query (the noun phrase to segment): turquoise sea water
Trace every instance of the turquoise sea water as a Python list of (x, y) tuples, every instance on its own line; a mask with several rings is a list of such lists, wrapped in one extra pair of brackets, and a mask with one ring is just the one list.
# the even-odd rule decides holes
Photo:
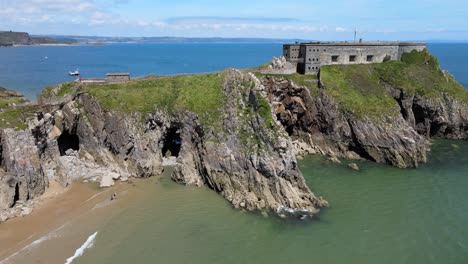
[[(219, 71), (230, 67), (243, 68), (257, 66), (269, 61), (272, 57), (281, 55), (282, 49), (282, 44), (260, 44), (245, 43), (241, 44), (116, 44), (101, 46), (33, 47), (0, 48), (0, 86), (19, 91), (31, 99), (36, 99), (36, 95), (46, 86), (72, 80), (75, 77), (69, 77), (67, 72), (79, 69), (83, 77), (103, 77), (108, 72), (129, 72), (134, 76), (144, 76), (150, 74), (162, 75), (184, 73), (195, 73)], [(429, 44), (428, 48), (440, 59), (442, 68), (449, 70), (464, 86), (468, 88), (468, 44)]]
[(390, 264), (401, 263), (415, 264), (468, 263), (468, 161), (468, 143), (461, 141), (436, 141), (427, 164), (418, 169), (403, 170), (370, 162), (359, 162), (362, 171), (356, 172), (348, 168), (346, 163), (336, 165), (319, 156), (311, 156), (299, 163), (308, 183), (315, 192), (329, 199), (332, 208), (323, 210), (316, 221), (286, 220), (233, 210), (224, 199), (210, 190), (184, 187), (165, 179), (145, 185), (147, 195), (140, 203), (130, 207), (104, 225), (94, 227), (99, 232), (93, 247), (74, 262), (79, 263), (230, 263), (352, 263), (361, 264), (386, 263)]

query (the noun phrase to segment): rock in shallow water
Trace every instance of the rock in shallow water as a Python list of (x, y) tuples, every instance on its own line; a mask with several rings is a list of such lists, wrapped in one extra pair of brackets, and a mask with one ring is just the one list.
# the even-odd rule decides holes
[(348, 167), (356, 171), (359, 171), (360, 169), (356, 163), (351, 163), (347, 165), (349, 166)]
[(104, 188), (111, 187), (114, 185), (114, 181), (112, 175), (110, 174), (105, 174), (107, 175), (103, 175), (100, 182), (100, 188)]

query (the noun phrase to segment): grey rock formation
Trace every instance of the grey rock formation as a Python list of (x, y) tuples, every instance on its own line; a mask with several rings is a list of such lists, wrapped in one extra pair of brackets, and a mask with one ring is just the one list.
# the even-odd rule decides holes
[(296, 65), (289, 62), (288, 62), (284, 56), (279, 57), (281, 58), (273, 57), (273, 58), (270, 64), (265, 69), (261, 69), (262, 74), (263, 73), (276, 74), (291, 74), (296, 73), (297, 69)]
[(18, 131), (11, 129), (5, 129), (1, 131), (2, 161), (2, 166), (9, 176), (10, 174), (17, 183), (13, 184), (10, 182), (9, 186), (15, 185), (18, 192), (16, 195), (18, 200), (26, 202), (24, 201), (40, 196), (45, 190), (48, 184), (47, 180), (44, 176), (38, 149), (34, 138), (30, 130)]
[[(238, 71), (232, 69), (227, 75), (224, 90), (228, 101), (223, 112), (226, 113), (221, 130), (204, 131), (202, 136), (198, 123), (190, 116), (184, 120), (182, 136), (183, 145), (180, 157), (178, 161), (181, 165), (177, 167), (173, 177), (177, 181), (195, 185), (206, 184), (226, 197), (236, 208), (243, 207), (249, 210), (260, 209), (276, 209), (282, 207), (306, 211), (310, 214), (316, 213), (321, 205), (321, 200), (315, 197), (308, 188), (298, 168), (293, 146), (291, 141), (281, 126), (267, 127), (262, 119), (256, 111), (255, 106), (260, 97), (265, 95), (264, 87), (260, 83), (253, 75), (249, 74), (244, 75)], [(245, 83), (253, 85), (246, 88)]]
[[(356, 159), (362, 158), (382, 163), (387, 163), (401, 168), (416, 167), (421, 163), (425, 163), (428, 143), (424, 136), (420, 135), (414, 127), (410, 125), (403, 115), (392, 117), (383, 116), (377, 120), (366, 118), (358, 118), (351, 114), (341, 111), (334, 99), (322, 90), (312, 96), (309, 88), (299, 86), (292, 82), (282, 78), (266, 77), (263, 82), (267, 88), (271, 103), (275, 108), (275, 113), (282, 124), (296, 143), (299, 151), (323, 154), (335, 157), (342, 157)], [(463, 127), (461, 131), (467, 131)], [(397, 102), (394, 107), (398, 107)]]
[(395, 89), (391, 89), (396, 109), (400, 106), (402, 115), (389, 117), (384, 116), (378, 120), (358, 118), (349, 113), (342, 112), (333, 98), (323, 91), (313, 95), (308, 88), (302, 87), (282, 78), (264, 78), (260, 80), (251, 73), (245, 74), (236, 70), (229, 70), (225, 73), (224, 93), (226, 101), (220, 112), (222, 117), (214, 124), (206, 125), (200, 116), (188, 111), (170, 112), (161, 110), (148, 114), (135, 113), (131, 114), (105, 110), (93, 97), (86, 93), (80, 93), (68, 101), (44, 107), (26, 130), (0, 129), (2, 163), (0, 173), (0, 220), (29, 213), (28, 207), (44, 192), (50, 181), (57, 181), (64, 187), (77, 180), (95, 182), (103, 186), (111, 186), (116, 180), (127, 181), (130, 176), (144, 178), (160, 174), (166, 165), (172, 166), (172, 180), (192, 187), (205, 185), (221, 194), (235, 207), (249, 210), (268, 209), (276, 211), (279, 215), (301, 217), (315, 214), (320, 207), (327, 206), (327, 202), (311, 192), (297, 165), (296, 154), (317, 153), (331, 156), (335, 162), (340, 157), (371, 160), (401, 167), (416, 167), (426, 160), (427, 142), (425, 135), (467, 139), (467, 106), (448, 97), (443, 100), (435, 101), (419, 97), (410, 97)]
[(354, 171), (359, 171), (360, 169), (356, 163), (351, 163), (347, 165), (349, 166), (348, 167), (351, 169), (356, 170)]
[(440, 137), (452, 139), (468, 139), (468, 105), (457, 100), (449, 96), (445, 95), (441, 98), (428, 98), (417, 95), (411, 95), (404, 91), (404, 90), (387, 86), (387, 89), (399, 104), (403, 118), (419, 133), (427, 137)]
[[(226, 74), (224, 89), (227, 100), (224, 109), (219, 110), (226, 114), (219, 124), (212, 126), (202, 126), (200, 117), (190, 112), (181, 112), (170, 114), (164, 111), (158, 111), (149, 115), (134, 114), (130, 115), (104, 109), (88, 93), (80, 94), (68, 102), (50, 108), (50, 112), (41, 114), (37, 120), (33, 120), (30, 129), (23, 131), (3, 130), (2, 143), (6, 171), (20, 182), (20, 199), (27, 200), (41, 194), (50, 180), (54, 180), (66, 186), (77, 180), (98, 181), (102, 187), (110, 187), (118, 178), (124, 181), (130, 177), (148, 177), (160, 174), (163, 169), (164, 146), (170, 141), (180, 142), (180, 149), (167, 151), (175, 156), (169, 158), (174, 166), (172, 178), (176, 181), (187, 185), (196, 186), (206, 185), (220, 193), (236, 207), (243, 207), (249, 210), (282, 208), (312, 215), (327, 202), (314, 196), (306, 184), (297, 166), (294, 147), (283, 127), (275, 122), (268, 125), (258, 111), (258, 100), (267, 100), (265, 88), (255, 76), (230, 69)], [(5, 191), (0, 192), (5, 207), (11, 206), (12, 187), (4, 187)], [(8, 186), (16, 186), (12, 180)], [(26, 144), (26, 148), (15, 147)], [(276, 118), (270, 113), (272, 119)]]

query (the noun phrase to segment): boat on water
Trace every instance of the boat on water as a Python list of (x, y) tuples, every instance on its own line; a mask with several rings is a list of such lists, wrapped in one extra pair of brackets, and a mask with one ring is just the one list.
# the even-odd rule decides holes
[(79, 76), (80, 75), (79, 70), (74, 70), (76, 71), (69, 71), (69, 75), (72, 76)]

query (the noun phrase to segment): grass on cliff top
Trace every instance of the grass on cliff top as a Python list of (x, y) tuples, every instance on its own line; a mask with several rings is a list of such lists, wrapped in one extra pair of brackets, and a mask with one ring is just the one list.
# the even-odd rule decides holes
[(69, 83), (64, 83), (60, 84), (57, 86), (49, 86), (42, 90), (41, 95), (42, 96), (46, 98), (48, 98), (54, 95), (60, 98), (61, 97), (65, 96), (66, 94), (70, 94), (73, 92), (75, 83), (71, 82), (67, 82)]
[(408, 93), (413, 95), (417, 94), (423, 96), (433, 98), (440, 98), (444, 93), (454, 98), (462, 101), (468, 104), (468, 91), (460, 84), (456, 81), (454, 77), (447, 72), (440, 70), (438, 59), (425, 50), (420, 52), (415, 51), (403, 54), (401, 61), (390, 61), (377, 67), (376, 71), (381, 80), (388, 83), (394, 87), (403, 89)]
[(97, 99), (105, 109), (126, 112), (133, 112), (150, 113), (156, 110), (161, 110), (165, 109), (170, 112), (174, 112), (186, 110), (193, 112), (199, 115), (203, 123), (207, 125), (212, 124), (221, 117), (220, 108), (224, 105), (225, 101), (223, 90), (224, 78), (224, 73), (214, 73), (205, 75), (184, 75), (165, 77), (157, 77), (133, 80), (127, 83), (119, 84), (97, 85), (87, 85), (86, 91)]
[(359, 116), (377, 117), (383, 114), (393, 115), (398, 113), (395, 100), (386, 90), (385, 85), (387, 83), (396, 88), (400, 88), (410, 94), (418, 94), (426, 97), (435, 98), (439, 98), (445, 93), (457, 99), (468, 102), (468, 93), (450, 74), (442, 72), (439, 68), (439, 64), (436, 58), (425, 50), (420, 52), (415, 51), (403, 54), (401, 61), (390, 61), (378, 64), (356, 65), (341, 65), (325, 66), (321, 67), (321, 78), (327, 93), (333, 96), (344, 110), (351, 112)]
[(39, 106), (26, 106), (24, 107), (19, 107), (6, 110), (4, 112), (0, 112), (0, 128), (8, 128), (23, 129), (27, 129), (26, 120), (29, 118), (33, 117), (33, 115), (39, 111)]
[(338, 65), (334, 66), (321, 66), (321, 78), (327, 93), (335, 98), (341, 107), (345, 110), (353, 113), (359, 117), (367, 116), (369, 117), (387, 115), (395, 116), (398, 112), (395, 101), (391, 95), (387, 93), (385, 88), (375, 73), (374, 67), (370, 65)]
[(266, 74), (258, 72), (253, 73), (259, 78), (268, 77), (282, 78), (290, 80), (297, 84), (297, 85), (302, 86), (308, 87), (312, 92), (317, 92), (319, 91), (317, 83), (318, 81), (318, 76), (316, 75), (307, 75), (295, 73), (293, 74)]
[(29, 101), (22, 97), (10, 97), (6, 98), (0, 97), (0, 109), (8, 108), (9, 107), (13, 104), (20, 105), (18, 104), (22, 104), (27, 102)]

